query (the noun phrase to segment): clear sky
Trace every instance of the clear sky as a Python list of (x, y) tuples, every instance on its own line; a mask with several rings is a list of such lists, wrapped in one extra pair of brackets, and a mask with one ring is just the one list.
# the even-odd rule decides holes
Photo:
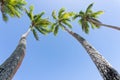
[[(13, 79), (14, 80), (102, 80), (102, 79), (96, 67), (90, 58), (85, 50), (74, 38), (64, 31), (60, 30), (58, 36), (54, 38), (53, 34), (50, 34), (46, 36), (44, 36), (40, 34), (40, 41), (36, 41), (33, 36), (32, 33), (28, 36), (27, 41), (27, 46), (26, 55), (22, 64), (20, 68), (17, 72)], [(63, 7), (64, 7), (69, 11), (73, 11), (78, 12), (81, 10), (85, 10), (85, 9), (89, 4), (94, 2), (93, 11), (102, 10), (105, 12), (102, 16), (100, 16), (99, 20), (104, 23), (113, 25), (120, 26), (120, 9), (119, 11), (120, 5), (120, 1), (118, 0), (108, 0), (110, 1), (104, 0), (53, 0), (25, 0), (28, 2), (27, 6), (31, 5), (32, 3), (35, 7), (35, 13), (40, 13), (38, 12), (45, 11), (46, 13), (45, 17), (51, 16), (51, 12), (54, 10), (58, 10)], [(78, 25), (76, 21), (72, 24), (73, 26), (73, 30), (81, 35), (91, 43), (113, 66), (116, 69), (120, 72), (120, 31), (118, 31), (102, 27), (99, 29), (91, 30), (88, 36), (81, 30), (81, 26)], [(16, 47), (22, 34), (28, 29), (30, 22), (27, 16), (23, 15), (20, 19), (16, 18), (10, 18), (8, 22), (7, 23), (3, 22), (0, 14), (0, 64), (6, 60), (9, 57)]]

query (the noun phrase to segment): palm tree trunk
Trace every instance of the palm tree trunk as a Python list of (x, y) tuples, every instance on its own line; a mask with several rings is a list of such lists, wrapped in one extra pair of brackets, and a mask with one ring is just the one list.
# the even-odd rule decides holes
[(13, 77), (20, 66), (22, 62), (25, 55), (26, 45), (26, 39), (25, 38), (21, 38), (19, 43), (15, 50), (12, 54), (0, 67), (0, 80), (12, 80)]
[(104, 24), (97, 20), (93, 18), (90, 18), (87, 20), (97, 25), (106, 27), (111, 28), (116, 30), (120, 30), (120, 27), (110, 25)]
[(101, 55), (100, 54), (97, 50), (94, 49), (96, 48), (94, 48), (82, 37), (76, 33), (75, 33), (71, 31), (66, 28), (65, 29), (66, 31), (76, 39), (79, 40), (77, 41), (81, 43), (79, 44), (83, 44), (82, 45), (85, 49), (91, 58), (94, 63), (98, 69), (100, 73), (104, 80), (120, 80), (120, 74), (111, 66), (107, 60), (105, 60), (105, 58)]
[(28, 31), (22, 35), (22, 36), (17, 47), (16, 48), (9, 58), (1, 65), (0, 66), (0, 80), (12, 80), (12, 79), (16, 72), (19, 68), (24, 58), (26, 51), (26, 38), (30, 32), (30, 29), (28, 29)]
[(100, 23), (99, 25), (110, 28), (117, 30), (120, 30), (120, 27), (109, 25)]

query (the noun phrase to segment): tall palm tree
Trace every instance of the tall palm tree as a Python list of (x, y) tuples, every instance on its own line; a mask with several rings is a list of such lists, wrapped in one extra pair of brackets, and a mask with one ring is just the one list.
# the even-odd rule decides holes
[[(55, 20), (55, 23), (53, 23), (52, 28), (53, 31), (55, 35), (57, 34), (59, 27), (63, 27), (61, 28), (66, 31), (71, 35), (77, 40), (79, 41), (77, 42), (81, 42), (80, 43), (85, 49), (91, 58), (94, 63), (98, 69), (100, 73), (104, 80), (120, 80), (120, 75), (110, 64), (106, 59), (105, 61), (105, 58), (101, 55), (100, 54), (97, 50), (94, 49), (96, 48), (94, 48), (81, 36), (76, 33), (75, 33), (67, 28), (66, 25), (71, 28), (71, 25), (67, 22), (70, 21), (70, 17), (74, 15), (72, 12), (63, 12), (66, 10), (62, 8), (62, 10), (61, 8), (58, 14), (58, 18), (56, 15), (54, 10), (52, 14), (52, 15)], [(84, 25), (83, 23), (82, 25)], [(66, 22), (68, 23), (65, 23)]]
[(80, 18), (78, 22), (79, 22), (80, 25), (82, 25), (82, 29), (85, 33), (89, 33), (89, 27), (90, 25), (93, 29), (96, 28), (100, 28), (100, 26), (102, 26), (110, 28), (117, 30), (120, 30), (120, 27), (110, 25), (104, 24), (97, 19), (99, 15), (103, 14), (103, 11), (101, 11), (93, 12), (92, 9), (93, 4), (94, 3), (90, 4), (87, 8), (85, 12), (81, 11), (74, 16), (73, 19)]
[(0, 0), (0, 8), (4, 22), (5, 21), (9, 20), (8, 19), (8, 15), (12, 17), (20, 17), (21, 15), (21, 10), (22, 12), (26, 3), (25, 0)]
[(44, 34), (48, 34), (50, 31), (48, 27), (49, 24), (50, 26), (50, 22), (45, 18), (42, 18), (43, 12), (39, 14), (34, 15), (33, 12), (33, 8), (31, 5), (29, 12), (26, 8), (26, 12), (31, 21), (31, 24), (28, 30), (22, 35), (18, 45), (14, 51), (8, 59), (4, 62), (2, 63), (4, 64), (0, 65), (0, 80), (12, 80), (13, 77), (20, 66), (24, 58), (26, 51), (25, 53), (26, 49), (26, 39), (30, 32), (31, 31), (32, 31), (34, 35), (37, 40), (39, 39), (36, 31), (38, 30), (40, 33)]

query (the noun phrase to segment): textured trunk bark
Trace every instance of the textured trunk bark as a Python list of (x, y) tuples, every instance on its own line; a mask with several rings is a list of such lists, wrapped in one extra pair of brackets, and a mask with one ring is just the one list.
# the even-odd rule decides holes
[(13, 77), (20, 66), (23, 60), (25, 54), (26, 48), (26, 38), (24, 37), (23, 36), (20, 40), (20, 41), (14, 52), (12, 54), (0, 67), (0, 80), (12, 80)]
[(18, 45), (15, 50), (7, 60), (1, 65), (0, 66), (0, 80), (12, 80), (13, 77), (20, 66), (24, 58), (26, 51), (26, 39), (31, 30), (31, 28), (29, 28), (22, 36), (20, 40)]
[(98, 69), (100, 73), (104, 80), (120, 80), (120, 74), (111, 66), (107, 60), (105, 60), (105, 58), (101, 55), (100, 54), (97, 50), (94, 49), (96, 48), (94, 48), (82, 37), (76, 33), (73, 32), (68, 30), (66, 27), (65, 30), (78, 40), (78, 43), (79, 41), (81, 45), (82, 43), (82, 45), (90, 56), (92, 60)]

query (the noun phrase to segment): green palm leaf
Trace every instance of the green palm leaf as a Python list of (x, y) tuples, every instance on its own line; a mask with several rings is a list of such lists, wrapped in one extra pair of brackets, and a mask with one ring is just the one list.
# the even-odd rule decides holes
[(46, 35), (47, 33), (47, 32), (43, 30), (46, 30), (38, 27), (35, 27), (36, 29), (37, 30), (42, 34)]
[(58, 16), (58, 18), (61, 18), (62, 14), (65, 12), (65, 8), (61, 8), (59, 11)]
[(85, 14), (86, 13), (87, 14), (92, 12), (91, 8), (92, 8), (94, 3), (93, 3), (91, 4), (87, 7)]
[(93, 30), (94, 29), (96, 28), (96, 25), (91, 22), (90, 23), (90, 24)]
[(49, 29), (53, 32), (54, 32), (55, 26), (59, 23), (54, 23), (51, 25), (51, 29)]
[(72, 25), (67, 21), (62, 22), (70, 28), (72, 28)]
[(54, 35), (56, 36), (58, 32), (59, 28), (59, 24), (58, 26), (57, 24), (54, 30)]
[(74, 20), (78, 18), (80, 18), (84, 17), (85, 13), (83, 11), (79, 11), (81, 12), (74, 14), (73, 19)]
[(40, 40), (39, 39), (38, 35), (35, 29), (32, 29), (33, 34), (36, 40)]
[(79, 16), (79, 14), (75, 14), (72, 19), (74, 20), (78, 18)]
[(36, 15), (35, 14), (33, 18), (35, 19), (31, 22), (35, 23), (40, 22), (41, 17), (46, 13), (44, 12), (42, 12)]
[(61, 17), (63, 19), (70, 19), (73, 15), (74, 17), (74, 13), (72, 12), (66, 12), (62, 14)]
[(80, 18), (79, 23), (82, 27), (82, 29), (87, 35), (89, 32), (89, 25), (87, 21), (82, 19), (81, 20)]
[[(34, 26), (41, 26), (46, 27), (51, 24), (47, 19), (39, 19), (34, 21), (33, 19), (33, 22)], [(35, 23), (35, 21), (36, 21), (36, 22)]]
[[(18, 17), (20, 17), (20, 12), (19, 11), (15, 11), (17, 10), (11, 5), (7, 5), (10, 11), (10, 16), (14, 17), (16, 15)], [(8, 12), (8, 14), (9, 14), (9, 13)]]
[(87, 21), (83, 21), (82, 24), (82, 28), (84, 32), (88, 34), (89, 32), (89, 26)]
[(92, 12), (91, 17), (96, 18), (104, 13), (103, 11), (98, 11), (93, 13)]
[(79, 12), (79, 17), (84, 17), (85, 15), (86, 14), (82, 11)]
[(33, 17), (34, 13), (33, 15), (34, 6), (30, 6), (29, 8), (29, 12), (27, 9), (25, 9), (26, 13), (31, 21), (32, 20), (34, 19), (34, 15)]
[(55, 19), (57, 19), (56, 12), (54, 10), (52, 13), (52, 17)]
[(45, 13), (46, 12), (42, 12), (36, 16), (38, 16), (38, 18), (41, 18)]

